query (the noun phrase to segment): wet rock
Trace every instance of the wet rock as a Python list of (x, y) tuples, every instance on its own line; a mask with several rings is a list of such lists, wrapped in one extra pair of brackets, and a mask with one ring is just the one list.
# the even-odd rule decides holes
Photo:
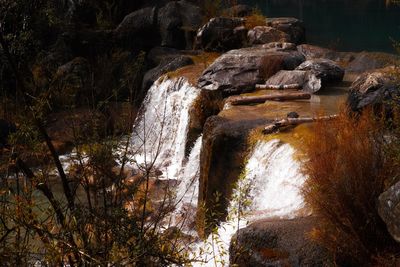
[(239, 230), (231, 240), (229, 252), (230, 258), (230, 265), (236, 264), (241, 267), (274, 266), (324, 266), (333, 260), (328, 254), (327, 251), (317, 244), (308, 239), (307, 235), (319, 221), (315, 218), (309, 217), (287, 220), (261, 220), (253, 223), (245, 228)]
[(225, 9), (223, 13), (231, 17), (243, 17), (250, 16), (253, 12), (253, 8), (247, 5), (241, 4), (239, 4), (226, 9)]
[(400, 56), (387, 53), (379, 52), (363, 52), (356, 54), (354, 60), (350, 62), (348, 66), (346, 67), (346, 71), (353, 72), (357, 72), (359, 73), (371, 70), (387, 67), (387, 66), (398, 65), (400, 62)]
[(257, 26), (252, 29), (248, 31), (248, 40), (250, 45), (264, 44), (274, 42), (290, 42), (291, 38), (288, 34), (275, 28), (266, 26)]
[(156, 80), (164, 74), (168, 72), (174, 71), (184, 66), (190, 65), (194, 63), (192, 59), (189, 56), (185, 56), (181, 55), (179, 56), (175, 56), (175, 58), (171, 60), (168, 58), (162, 60), (158, 66), (150, 70), (144, 75), (143, 80), (142, 87), (142, 91), (146, 92)]
[(91, 72), (89, 63), (85, 58), (78, 57), (67, 63), (59, 67), (54, 77), (54, 80), (50, 88), (51, 92), (51, 96), (52, 104), (56, 107), (69, 106), (82, 104), (88, 99), (86, 99), (90, 94), (90, 84)]
[(336, 83), (342, 81), (344, 76), (344, 71), (338, 64), (331, 60), (325, 59), (312, 59), (304, 62), (295, 69), (298, 70), (302, 70), (311, 71), (317, 78), (321, 79), (323, 85), (327, 83)]
[(378, 211), (380, 216), (386, 224), (389, 232), (396, 241), (400, 243), (400, 219), (399, 221), (400, 215), (400, 182), (398, 182), (392, 186), (387, 190), (380, 195), (379, 198)]
[(197, 36), (196, 43), (196, 47), (208, 51), (226, 51), (243, 47), (247, 41), (247, 31), (244, 27), (244, 19), (240, 18), (232, 18), (219, 17), (215, 18), (211, 18), (209, 22), (199, 29)]
[(298, 85), (305, 91), (311, 93), (315, 93), (321, 89), (321, 79), (316, 77), (316, 75), (310, 71), (294, 70), (291, 71), (281, 70), (266, 81), (266, 85), (274, 87), (279, 86), (283, 86)]
[(209, 90), (217, 90), (221, 91), (226, 95), (235, 94), (250, 91), (254, 89), (256, 84), (262, 83), (267, 79), (278, 71), (284, 69), (290, 70), (295, 68), (304, 61), (304, 57), (297, 52), (270, 51), (261, 47), (253, 47), (229, 51), (220, 57), (204, 71), (199, 80), (198, 84), (201, 88)]
[(301, 43), (305, 41), (305, 29), (302, 21), (295, 18), (286, 17), (283, 17), (279, 18), (267, 18), (267, 26), (269, 26), (286, 33), (290, 36), (290, 41), (297, 44)]
[(290, 112), (287, 114), (287, 118), (299, 118), (299, 114), (296, 112)]
[(400, 93), (399, 87), (400, 85), (399, 77), (394, 68), (388, 68), (379, 70), (371, 72), (365, 73), (361, 75), (355, 80), (351, 86), (347, 102), (350, 107), (353, 111), (358, 111), (368, 106), (378, 107), (383, 106), (389, 110), (391, 109), (390, 105), (395, 104), (399, 105)]
[(158, 13), (158, 21), (161, 37), (161, 46), (172, 47), (181, 49), (186, 48), (191, 49), (192, 47), (193, 39), (197, 30), (201, 26), (202, 20), (202, 13), (200, 8), (186, 1), (180, 1), (176, 2), (170, 2), (160, 9)]
[(159, 32), (157, 24), (157, 9), (154, 7), (148, 7), (133, 12), (126, 16), (123, 20), (114, 31), (114, 36), (118, 45), (125, 47), (131, 47), (137, 49), (149, 47), (153, 47), (160, 43)]

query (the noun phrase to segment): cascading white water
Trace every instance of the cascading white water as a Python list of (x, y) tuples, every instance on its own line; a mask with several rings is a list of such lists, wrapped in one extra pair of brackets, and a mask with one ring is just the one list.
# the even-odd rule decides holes
[(300, 192), (300, 188), (304, 182), (305, 178), (300, 169), (300, 163), (293, 158), (295, 150), (288, 144), (275, 139), (268, 142), (258, 142), (255, 147), (246, 165), (246, 176), (249, 181), (253, 185), (250, 191), (250, 199), (253, 200), (250, 206), (250, 210), (255, 211), (257, 218), (271, 217), (290, 218), (296, 217), (300, 211), (304, 210), (304, 201)]
[(177, 178), (182, 170), (185, 157), (185, 150), (187, 135), (189, 128), (189, 110), (192, 104), (199, 94), (199, 90), (191, 85), (185, 78), (167, 79), (161, 76), (153, 85), (149, 90), (143, 104), (139, 115), (136, 119), (133, 127), (132, 148), (133, 161), (139, 166), (152, 165), (163, 172), (160, 178), (171, 179)]
[[(139, 165), (151, 164), (153, 161), (155, 167), (163, 172), (162, 178), (180, 180), (176, 192), (176, 209), (167, 227), (180, 225), (180, 229), (189, 234), (195, 234), (189, 225), (188, 217), (194, 218), (198, 193), (198, 183), (202, 137), (197, 138), (185, 166), (185, 149), (189, 124), (189, 109), (199, 94), (199, 90), (190, 85), (185, 78), (169, 79), (160, 78), (150, 89), (143, 103), (143, 107), (134, 125), (132, 140), (134, 162)], [(225, 266), (229, 264), (228, 252), (231, 239), (238, 229), (244, 227), (253, 220), (272, 217), (291, 218), (296, 217), (304, 206), (299, 188), (306, 178), (301, 174), (299, 163), (293, 158), (294, 150), (290, 145), (282, 143), (278, 139), (267, 142), (259, 141), (248, 158), (244, 175), (239, 180), (233, 192), (232, 199), (228, 209), (228, 220), (219, 226), (217, 232), (213, 234), (205, 242), (199, 242), (192, 248), (194, 257), (198, 260), (193, 266)], [(245, 204), (243, 198), (252, 199), (250, 205)]]
[(173, 226), (178, 227), (187, 234), (194, 236), (196, 236), (195, 230), (193, 227), (197, 206), (199, 182), (200, 160), (200, 155), (202, 143), (202, 135), (196, 141), (190, 152), (187, 162), (181, 174), (180, 181), (176, 190), (175, 209), (171, 216), (169, 226)]
[(200, 155), (202, 143), (202, 135), (196, 141), (191, 151), (186, 165), (184, 169), (181, 181), (177, 189), (176, 195), (178, 200), (177, 210), (179, 211), (184, 205), (197, 205), (198, 191), (199, 183), (198, 178), (199, 180), (200, 162)]
[[(260, 141), (256, 143), (245, 167), (245, 173), (239, 180), (232, 194), (232, 199), (228, 208), (228, 219), (219, 226), (217, 232), (211, 235), (204, 243), (198, 244), (196, 250), (202, 262), (194, 264), (194, 266), (227, 266), (229, 263), (229, 245), (232, 237), (238, 230), (254, 220), (276, 217), (283, 218), (295, 218), (304, 207), (304, 202), (300, 192), (300, 188), (304, 182), (305, 178), (300, 171), (300, 163), (294, 159), (294, 150), (289, 144), (285, 144), (276, 139), (268, 142)], [(251, 203), (246, 203), (245, 199), (251, 200)]]

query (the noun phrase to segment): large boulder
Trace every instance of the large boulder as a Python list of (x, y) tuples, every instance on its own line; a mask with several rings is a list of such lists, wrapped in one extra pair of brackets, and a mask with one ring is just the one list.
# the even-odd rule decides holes
[(365, 73), (361, 75), (355, 80), (351, 86), (347, 102), (350, 107), (353, 111), (358, 111), (368, 106), (379, 107), (385, 107), (390, 111), (392, 103), (399, 105), (400, 93), (400, 86), (399, 75), (396, 71), (396, 69), (390, 68), (383, 69)]
[(267, 26), (269, 26), (286, 33), (291, 37), (290, 41), (297, 44), (301, 43), (305, 41), (305, 30), (304, 25), (302, 21), (295, 18), (285, 17), (281, 17), (279, 18), (268, 18), (266, 22), (267, 22)]
[(230, 251), (230, 265), (245, 267), (278, 266), (307, 266), (311, 267), (318, 266), (325, 266), (329, 262), (333, 262), (327, 251), (316, 243), (313, 242), (307, 238), (307, 235), (319, 221), (313, 217), (306, 217), (289, 220), (271, 220), (266, 219), (255, 222), (245, 228), (239, 230), (231, 240)]
[(197, 30), (202, 24), (202, 12), (200, 8), (186, 1), (179, 1), (175, 2), (170, 2), (160, 9), (158, 13), (158, 21), (161, 37), (161, 46), (172, 47), (182, 49), (186, 48), (191, 50), (193, 42), (192, 42)]
[(344, 70), (335, 62), (331, 60), (325, 59), (312, 59), (304, 62), (295, 69), (300, 70), (310, 71), (315, 74), (315, 76), (321, 79), (322, 83), (326, 84), (333, 83), (342, 82), (344, 75)]
[(273, 76), (266, 81), (266, 85), (276, 88), (279, 87), (283, 88), (285, 87), (297, 87), (297, 85), (305, 91), (310, 93), (314, 93), (321, 89), (321, 79), (316, 77), (315, 74), (310, 71), (295, 70), (289, 71), (285, 70), (281, 70)]
[(264, 44), (274, 42), (290, 42), (291, 38), (288, 34), (275, 28), (266, 26), (257, 26), (252, 29), (248, 31), (248, 41), (250, 45)]
[(245, 19), (240, 18), (236, 18), (216, 17), (218, 18), (213, 18), (206, 24), (198, 30), (196, 41), (196, 47), (208, 51), (226, 51), (243, 47), (247, 41), (247, 31), (244, 26)]
[(116, 41), (119, 46), (136, 48), (137, 49), (151, 47), (155, 46), (160, 43), (159, 32), (157, 22), (157, 8), (153, 7), (148, 7), (133, 12), (126, 16), (123, 20), (114, 31), (114, 37)]
[(400, 215), (400, 182), (397, 182), (392, 186), (380, 195), (379, 198), (378, 211), (380, 216), (386, 224), (389, 232), (396, 241), (400, 243), (400, 219), (399, 221)]
[(204, 71), (199, 80), (198, 84), (201, 88), (211, 90), (220, 90), (226, 95), (234, 94), (254, 90), (256, 84), (262, 83), (275, 73), (282, 69), (291, 70), (295, 68), (306, 59), (296, 51), (281, 51), (271, 50), (260, 47), (253, 47), (251, 48), (244, 48), (227, 52), (220, 57)]
[(174, 57), (174, 59), (167, 58), (161, 61), (159, 65), (156, 67), (150, 70), (144, 75), (142, 85), (142, 91), (145, 92), (149, 89), (154, 82), (162, 75), (168, 72), (174, 71), (184, 66), (190, 65), (194, 63), (192, 59), (188, 56), (179, 55)]
[(355, 72), (360, 73), (371, 70), (378, 69), (394, 65), (400, 65), (400, 56), (392, 54), (380, 52), (362, 52), (357, 54), (356, 53), (354, 60), (351, 61), (346, 68), (346, 71), (351, 72)]

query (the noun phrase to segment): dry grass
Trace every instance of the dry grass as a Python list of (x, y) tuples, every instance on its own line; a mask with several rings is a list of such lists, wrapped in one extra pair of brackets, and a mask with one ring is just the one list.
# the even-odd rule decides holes
[(272, 76), (282, 69), (282, 67), (284, 64), (284, 59), (282, 55), (271, 55), (267, 56), (264, 56), (261, 60), (261, 62), (259, 71), (259, 75), (265, 80), (267, 80)]
[(392, 238), (387, 231), (386, 226), (379, 216), (377, 210), (376, 203), (378, 196), (385, 190), (385, 182), (394, 174), (388, 170), (394, 165), (387, 165), (385, 159), (385, 145), (383, 135), (385, 131), (384, 123), (374, 117), (371, 111), (366, 111), (357, 118), (350, 116), (344, 110), (337, 120), (328, 122), (318, 122), (309, 139), (304, 142), (309, 161), (304, 164), (304, 171), (309, 177), (303, 189), (305, 199), (312, 209), (314, 214), (320, 218), (320, 225), (310, 234), (311, 238), (323, 245), (335, 255), (339, 264), (344, 262), (351, 266), (367, 266), (376, 264), (376, 256), (385, 253), (396, 247)]
[(257, 26), (266, 26), (266, 17), (263, 15), (262, 15), (260, 11), (256, 10), (255, 10), (252, 15), (246, 17), (245, 27), (249, 30), (252, 29)]

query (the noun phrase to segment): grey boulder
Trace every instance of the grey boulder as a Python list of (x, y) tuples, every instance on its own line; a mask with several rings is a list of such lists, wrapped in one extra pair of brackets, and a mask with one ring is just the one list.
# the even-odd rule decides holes
[(272, 51), (261, 47), (253, 47), (249, 48), (244, 48), (236, 50), (232, 50), (222, 55), (204, 71), (198, 82), (199, 87), (209, 90), (217, 90), (221, 91), (226, 95), (236, 94), (248, 91), (254, 90), (256, 84), (262, 83), (268, 78), (280, 70), (285, 69), (292, 70), (297, 67), (300, 63), (304, 61), (304, 57), (297, 52)]
[(352, 111), (358, 111), (368, 106), (386, 106), (390, 110), (390, 105), (395, 104), (399, 105), (400, 93), (399, 89), (400, 83), (397, 76), (393, 74), (393, 68), (387, 68), (385, 69), (377, 70), (372, 72), (368, 72), (361, 75), (355, 80), (351, 86), (347, 102)]
[(313, 73), (309, 71), (293, 70), (281, 70), (273, 76), (266, 81), (266, 85), (277, 88), (287, 86), (291, 87), (291, 85), (295, 86), (297, 85), (301, 88), (306, 92), (311, 93), (315, 93), (321, 89), (321, 79), (317, 78)]
[(290, 42), (291, 38), (288, 34), (275, 28), (266, 26), (257, 26), (252, 29), (248, 31), (248, 41), (250, 45), (265, 44), (273, 42)]
[(327, 59), (311, 59), (304, 62), (295, 69), (298, 70), (303, 70), (310, 71), (315, 74), (315, 76), (321, 79), (322, 83), (334, 83), (342, 81), (344, 76), (344, 69), (340, 67), (337, 63), (331, 60)]

